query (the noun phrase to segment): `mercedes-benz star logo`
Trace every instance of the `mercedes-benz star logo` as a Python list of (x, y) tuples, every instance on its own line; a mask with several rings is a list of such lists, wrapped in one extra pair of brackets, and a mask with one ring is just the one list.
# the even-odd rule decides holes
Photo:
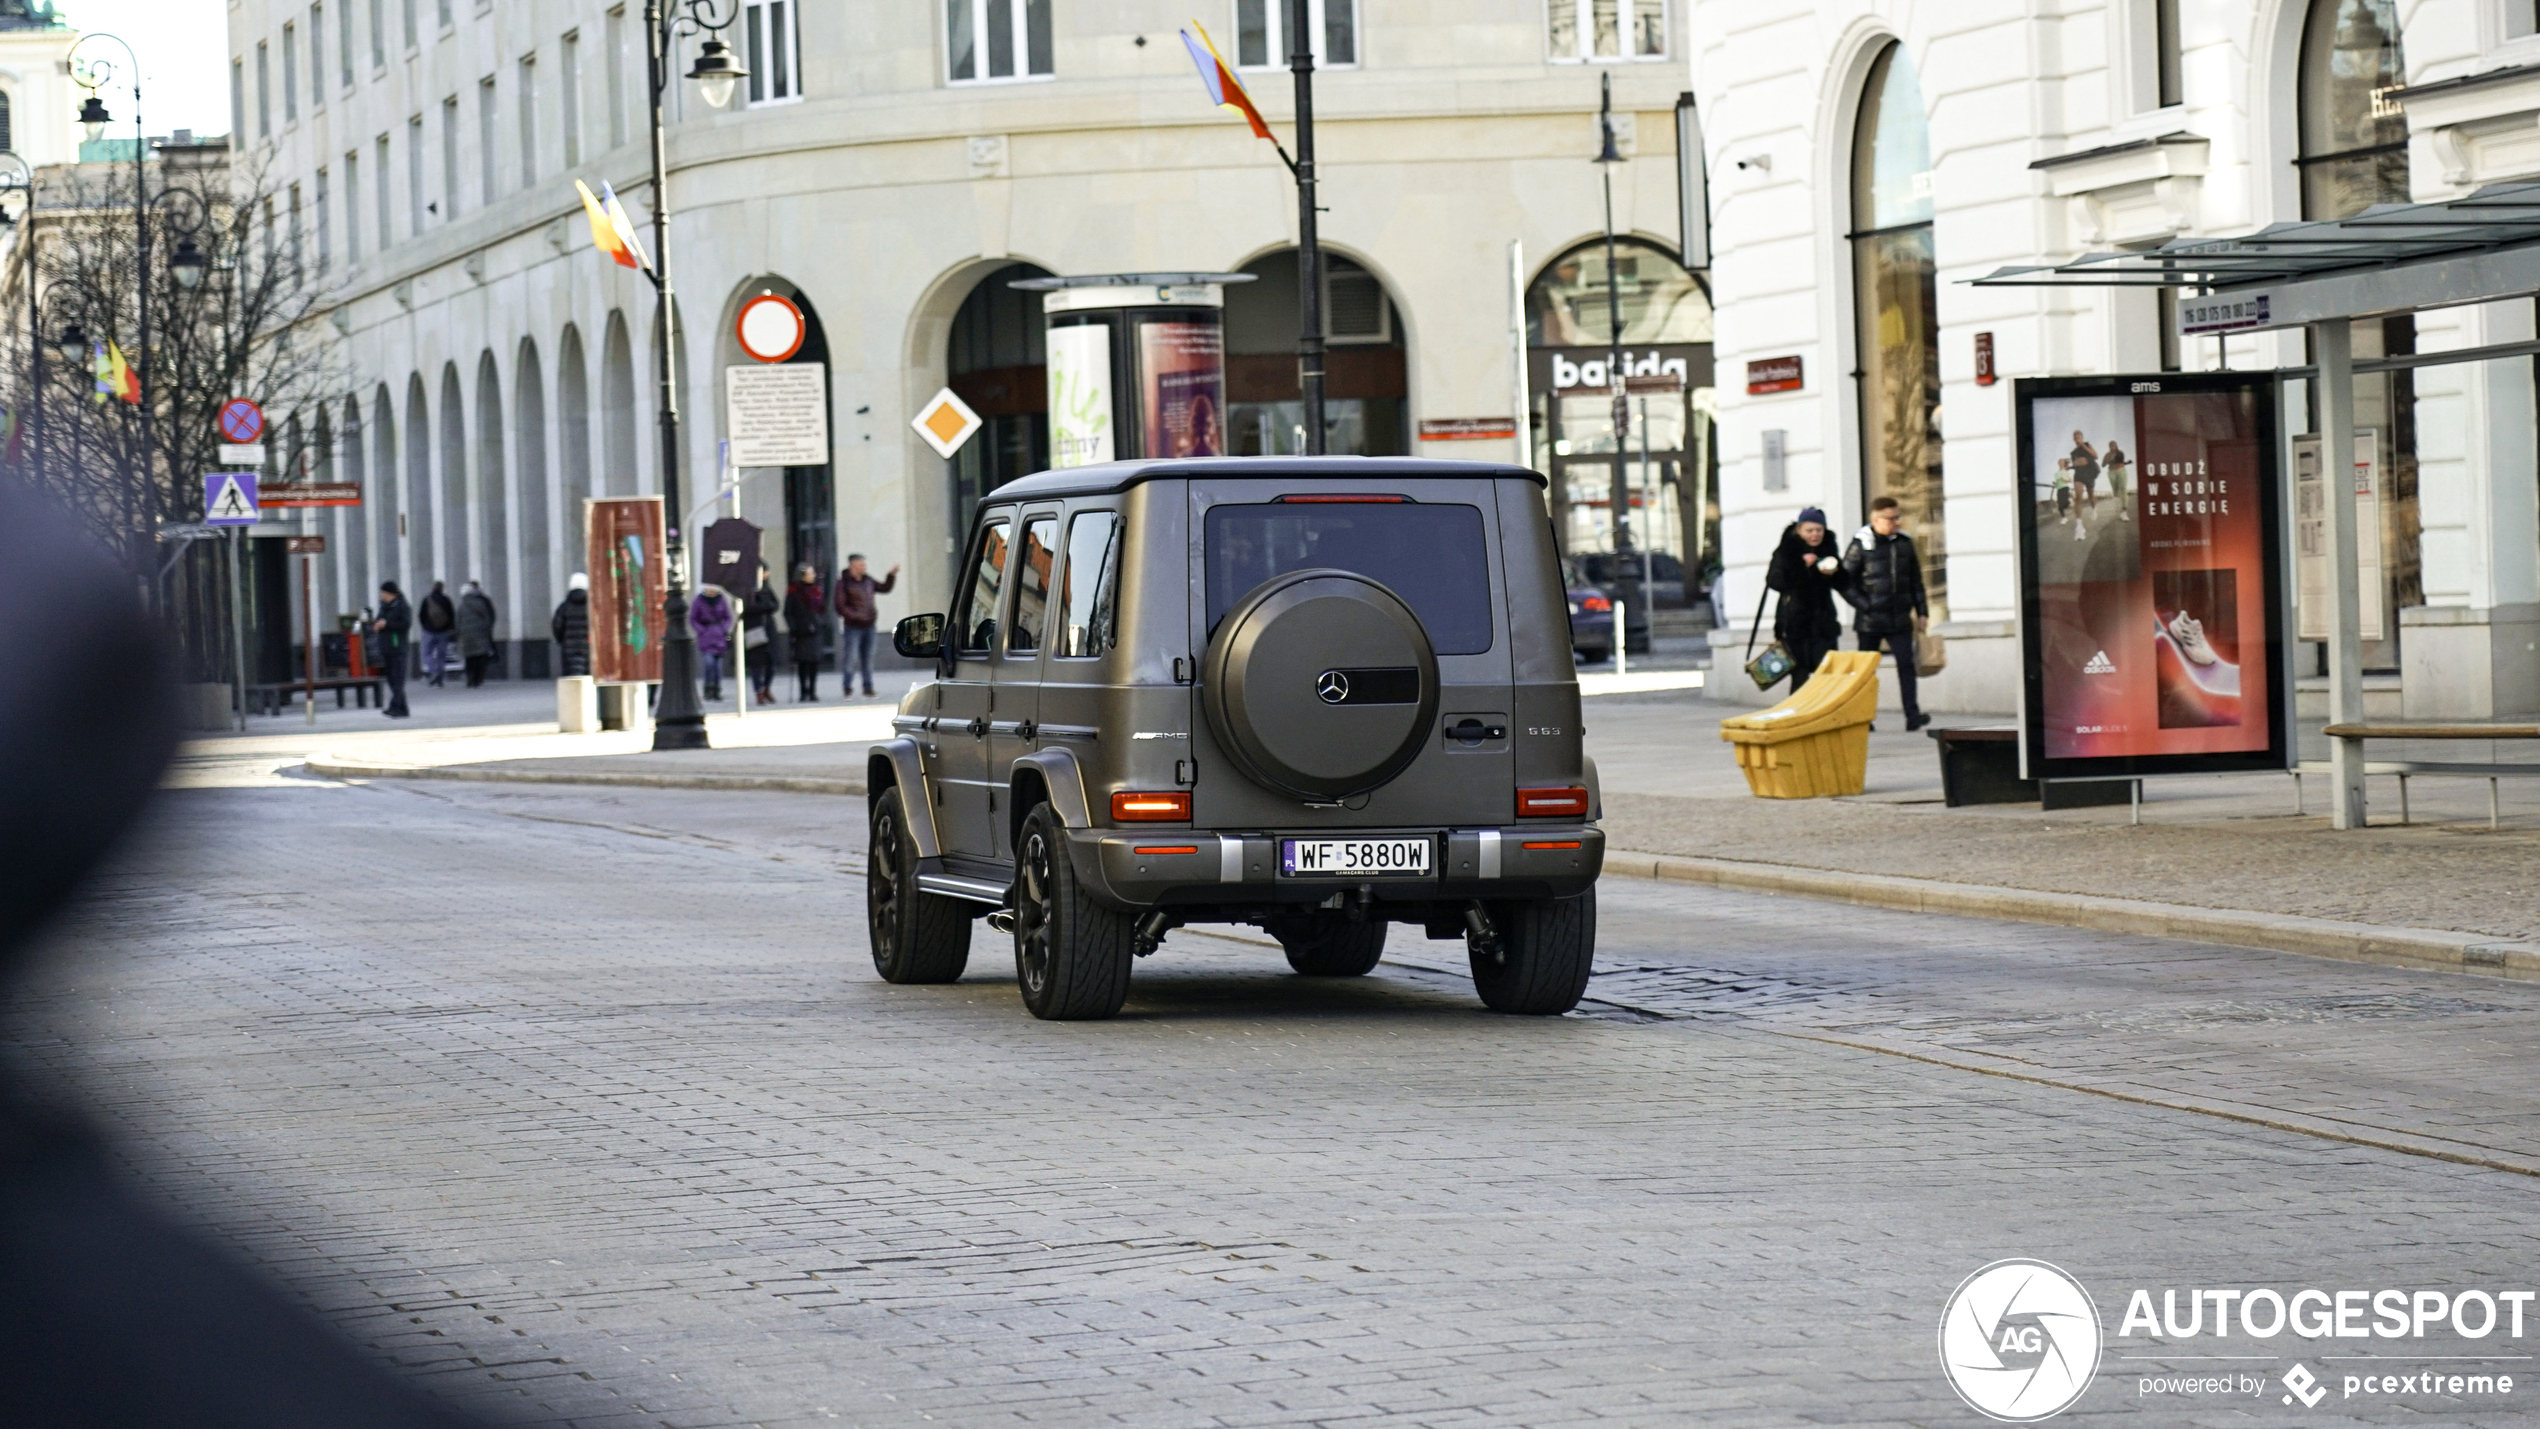
[(1322, 672), (1317, 681), (1316, 690), (1320, 700), (1330, 704), (1338, 704), (1347, 700), (1350, 686), (1347, 676), (1341, 670), (1333, 669)]

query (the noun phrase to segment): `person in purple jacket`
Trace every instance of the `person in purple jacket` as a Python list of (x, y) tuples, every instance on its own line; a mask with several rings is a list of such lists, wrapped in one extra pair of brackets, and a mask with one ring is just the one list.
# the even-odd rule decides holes
[(689, 607), (689, 615), (701, 664), (705, 699), (720, 700), (725, 659), (730, 649), (736, 617), (733, 603), (721, 587), (710, 583), (701, 586)]

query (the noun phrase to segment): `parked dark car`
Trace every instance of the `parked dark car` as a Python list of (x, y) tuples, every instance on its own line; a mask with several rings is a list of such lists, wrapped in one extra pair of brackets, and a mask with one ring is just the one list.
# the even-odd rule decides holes
[(1573, 576), (1566, 592), (1574, 654), (1583, 663), (1600, 663), (1611, 658), (1613, 650), (1613, 602), (1604, 591)]
[(970, 531), (949, 613), (911, 616), (894, 633), (902, 655), (938, 660), (937, 678), (912, 690), (868, 763), (870, 940), (877, 971), (892, 983), (949, 983), (963, 972), (976, 917), (1012, 934), (1023, 1002), (1042, 1019), (1107, 1018), (1124, 1004), (1133, 964), (1184, 923), (1250, 923), (1274, 936), (1299, 974), (1356, 977), (1374, 968), (1393, 923), (1465, 945), (1478, 996), (1499, 1012), (1555, 1015), (1576, 1005), (1589, 977), (1603, 846), (1594, 766), (1583, 752), (1575, 659), (1557, 614), (1562, 578), (1539, 473), (1497, 465), (1403, 459), (1269, 457), (1115, 463), (1031, 475), (994, 491)]

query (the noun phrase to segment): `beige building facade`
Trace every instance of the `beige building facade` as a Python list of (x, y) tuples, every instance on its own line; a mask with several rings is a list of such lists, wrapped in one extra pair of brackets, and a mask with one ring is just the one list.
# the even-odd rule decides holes
[[(861, 553), (907, 570), (885, 618), (940, 601), (967, 502), (1047, 460), (1036, 306), (1004, 284), (1037, 273), (1251, 270), (1261, 281), (1228, 290), (1230, 439), (1236, 451), (1294, 449), (1295, 192), (1273, 149), (1207, 100), (1177, 34), (1190, 5), (983, 0), (795, 6), (743, 4), (724, 36), (754, 73), (730, 109), (715, 112), (682, 80), (668, 98), (673, 270), (682, 314), (678, 374), (688, 503), (714, 490), (735, 313), (763, 291), (795, 298), (814, 321), (800, 360), (826, 363), (831, 443), (827, 465), (732, 473), (773, 564)], [(620, 192), (650, 246), (642, 10), (591, 0), (329, 0), (323, 5), (242, 0), (229, 12), (241, 147), (262, 151), (323, 267), (347, 379), (339, 399), (296, 417), (301, 467), (364, 486), (363, 505), (298, 519), (332, 536), (320, 607), (357, 611), (379, 581), (483, 580), (498, 602), (515, 674), (544, 675), (546, 617), (577, 569), (582, 498), (659, 491), (651, 286), (592, 249), (572, 180)], [(1521, 394), (1519, 286), (1539, 279), (1537, 344), (1605, 340), (1576, 291), (1603, 278), (1604, 175), (1597, 165), (1599, 84), (1611, 74), (1621, 160), (1611, 178), (1630, 349), (1708, 341), (1708, 299), (1676, 262), (1684, 221), (1676, 136), (1689, 30), (1683, 0), (1310, 0), (1323, 65), (1316, 82), (1337, 448), (1512, 459), (1520, 439), (1421, 440), (1421, 424), (1533, 414), (1527, 445), (1590, 453), (1594, 433), (1558, 436), (1553, 394)], [(1280, 0), (1207, 0), (1198, 15), (1291, 146), (1291, 81), (1269, 38)], [(946, 384), (990, 419), (951, 462), (929, 449), (908, 422)], [(1584, 491), (1576, 528), (1597, 542), (1596, 491)], [(1654, 488), (1696, 473), (1676, 460), (1645, 472)]]

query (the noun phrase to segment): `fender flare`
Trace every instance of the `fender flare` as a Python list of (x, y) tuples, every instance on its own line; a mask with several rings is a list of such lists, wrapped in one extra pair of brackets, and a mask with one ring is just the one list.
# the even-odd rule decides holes
[(1602, 821), (1601, 782), (1596, 762), (1592, 757), (1582, 753), (1581, 758), (1583, 781), (1588, 792), (1589, 804), (1588, 821), (1593, 822)]
[(1026, 779), (1036, 775), (1048, 792), (1048, 799), (1064, 828), (1083, 831), (1093, 824), (1080, 766), (1073, 751), (1062, 748), (1045, 748), (1016, 759), (1011, 768), (1009, 787), (1014, 831), (1019, 833), (1021, 819), (1028, 813), (1019, 791)]
[(902, 789), (904, 811), (910, 835), (920, 858), (937, 858), (943, 854), (931, 786), (925, 776), (923, 750), (915, 738), (901, 737), (871, 747), (868, 755), (867, 782), (868, 815), (885, 790), (895, 786)]

